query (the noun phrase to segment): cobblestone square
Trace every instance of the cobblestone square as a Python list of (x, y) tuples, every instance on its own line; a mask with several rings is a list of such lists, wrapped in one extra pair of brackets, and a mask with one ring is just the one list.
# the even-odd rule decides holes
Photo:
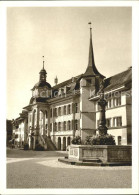
[(127, 166), (119, 167), (94, 167), (69, 165), (58, 162), (58, 157), (66, 156), (66, 152), (58, 151), (27, 151), (15, 149), (7, 149), (7, 189), (14, 189), (25, 188), (29, 189), (34, 188), (131, 188), (132, 178), (131, 180), (132, 171), (131, 167)]

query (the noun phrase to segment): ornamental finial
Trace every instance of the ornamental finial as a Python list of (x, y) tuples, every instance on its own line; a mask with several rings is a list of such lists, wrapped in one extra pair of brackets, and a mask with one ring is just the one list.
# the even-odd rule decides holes
[(44, 56), (42, 56), (43, 58), (43, 71), (44, 69), (44, 64), (45, 60), (44, 62)]
[(91, 22), (87, 23), (90, 25), (90, 31), (92, 29), (92, 25), (91, 27), (92, 23)]

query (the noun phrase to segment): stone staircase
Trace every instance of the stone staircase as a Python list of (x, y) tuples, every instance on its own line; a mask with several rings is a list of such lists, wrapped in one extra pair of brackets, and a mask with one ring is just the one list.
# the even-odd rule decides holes
[(40, 133), (40, 137), (41, 143), (43, 146), (45, 150), (53, 151), (57, 150), (56, 146), (54, 144), (51, 139), (51, 138), (46, 135), (41, 135)]
[(98, 158), (88, 158), (81, 160), (84, 162), (91, 162), (98, 163), (102, 161)]
[(63, 159), (62, 157), (58, 159), (58, 161), (68, 164), (80, 166), (103, 166), (103, 165), (102, 161), (98, 158), (92, 158), (94, 157), (83, 159), (80, 161), (73, 159), (68, 159), (68, 156), (65, 156)]

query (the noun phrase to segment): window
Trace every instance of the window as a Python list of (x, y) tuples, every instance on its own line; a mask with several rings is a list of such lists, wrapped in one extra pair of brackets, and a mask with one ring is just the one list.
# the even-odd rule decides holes
[(71, 128), (71, 123), (72, 122), (68, 121), (68, 130), (72, 129)]
[(66, 121), (64, 121), (64, 132), (66, 129)]
[(121, 136), (118, 136), (118, 145), (121, 145)]
[(64, 115), (66, 115), (66, 106), (64, 106)]
[(58, 131), (61, 131), (61, 122), (59, 122), (58, 125)]
[(106, 119), (106, 125), (108, 128), (111, 127), (111, 118), (107, 118), (109, 119)]
[(46, 129), (48, 129), (48, 124), (46, 124)]
[(121, 104), (121, 95), (120, 97), (114, 98), (114, 106), (120, 106)]
[(122, 117), (117, 117), (113, 118), (113, 126), (116, 127), (122, 126)]
[(122, 117), (117, 117), (117, 126), (122, 126)]
[(57, 131), (57, 123), (55, 121), (55, 131)]
[(117, 125), (117, 123), (116, 118), (113, 118), (113, 126), (116, 127)]
[(61, 91), (61, 95), (65, 94), (64, 93), (64, 88), (62, 88)]
[(58, 116), (61, 116), (61, 107), (59, 107), (58, 110)]
[(107, 103), (107, 108), (111, 108), (112, 106), (111, 102), (112, 100), (113, 99), (109, 99)]
[(71, 105), (68, 105), (68, 114), (71, 114)]
[(78, 130), (78, 120), (75, 120), (75, 130)]
[(75, 113), (78, 113), (79, 111), (78, 106), (80, 105), (77, 103), (75, 103)]
[(64, 88), (60, 88), (58, 92), (59, 97), (60, 96), (64, 95)]
[(59, 116), (58, 115), (57, 110), (57, 108), (54, 109), (55, 113), (55, 117)]

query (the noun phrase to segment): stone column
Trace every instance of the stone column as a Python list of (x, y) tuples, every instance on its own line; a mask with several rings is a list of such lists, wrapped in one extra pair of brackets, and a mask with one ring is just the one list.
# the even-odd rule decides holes
[(39, 124), (40, 114), (40, 110), (38, 106), (37, 108), (37, 119), (36, 126), (39, 130)]
[(55, 129), (54, 124), (54, 108), (52, 106), (51, 110), (52, 108), (52, 119), (51, 117), (52, 125), (52, 141), (54, 141), (54, 135), (53, 135), (55, 130), (54, 127)]
[(98, 129), (99, 130), (99, 134), (102, 135), (106, 135), (107, 133), (106, 121), (105, 112), (106, 111), (105, 108), (107, 104), (106, 100), (104, 98), (104, 81), (102, 81), (100, 89), (100, 98), (98, 102), (98, 104), (100, 107), (100, 121)]
[(27, 129), (27, 118), (25, 118), (24, 121), (24, 143), (28, 142), (27, 141), (27, 132), (28, 134)]
[(50, 109), (47, 110), (48, 118), (48, 127), (47, 136), (50, 136)]
[[(35, 149), (35, 141), (34, 130), (35, 132), (34, 125), (34, 115), (35, 111), (33, 108), (32, 113), (32, 119), (31, 124), (32, 122), (30, 133), (31, 134), (30, 139), (30, 149)], [(33, 133), (33, 134), (32, 135), (32, 133)]]
[(34, 134), (35, 132), (34, 137), (34, 143), (33, 148), (34, 150), (36, 145), (39, 141), (39, 138), (38, 140), (39, 136), (39, 116), (40, 118), (39, 110), (40, 112), (39, 107), (37, 107), (36, 110), (37, 114), (36, 119), (36, 126), (35, 130)]
[(45, 111), (43, 111), (43, 135), (45, 135), (45, 119), (46, 115)]
[(32, 130), (34, 130), (34, 114), (35, 110), (33, 110), (32, 113), (32, 121), (31, 121), (32, 123), (31, 128), (32, 126)]

